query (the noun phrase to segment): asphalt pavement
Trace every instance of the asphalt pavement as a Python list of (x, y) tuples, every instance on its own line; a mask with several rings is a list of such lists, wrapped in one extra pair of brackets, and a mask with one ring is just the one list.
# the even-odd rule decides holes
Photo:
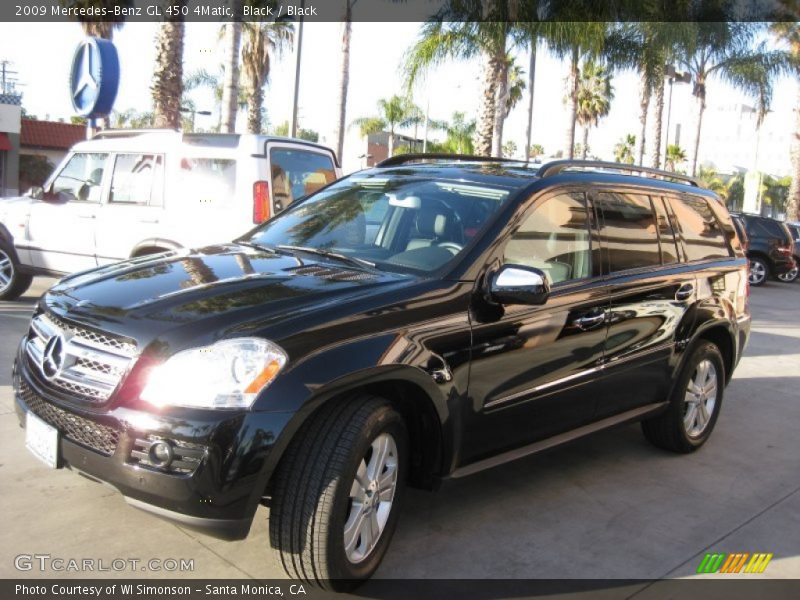
[[(752, 291), (753, 334), (745, 355), (727, 391), (713, 438), (698, 452), (681, 457), (652, 448), (643, 438), (638, 425), (629, 425), (590, 437), (563, 448), (449, 483), (437, 492), (410, 491), (392, 545), (376, 576), (384, 578), (636, 578), (691, 577), (706, 552), (766, 552), (775, 554), (763, 575), (737, 575), (741, 577), (800, 578), (800, 285), (774, 282)], [(219, 541), (166, 522), (127, 506), (117, 492), (65, 470), (49, 470), (24, 449), (24, 434), (14, 413), (10, 371), (17, 343), (25, 331), (33, 302), (53, 280), (39, 280), (20, 302), (0, 302), (0, 510), (0, 577), (128, 577), (140, 575), (129, 571), (80, 572), (17, 570), (15, 558), (20, 555), (45, 554), (55, 558), (102, 560), (106, 566), (114, 559), (193, 559), (193, 573), (148, 571), (146, 577), (265, 578), (282, 577), (281, 570), (269, 561), (267, 525), (268, 509), (259, 508), (249, 538), (239, 542)]]

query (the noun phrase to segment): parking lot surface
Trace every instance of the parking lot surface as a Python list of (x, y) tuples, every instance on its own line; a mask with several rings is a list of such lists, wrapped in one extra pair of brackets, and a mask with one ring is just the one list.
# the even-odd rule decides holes
[[(752, 341), (725, 395), (721, 415), (709, 443), (691, 456), (675, 456), (653, 448), (644, 440), (637, 425), (630, 425), (587, 438), (561, 449), (448, 483), (437, 493), (410, 490), (393, 543), (376, 577), (393, 578), (650, 578), (693, 576), (705, 552), (767, 552), (775, 554), (763, 577), (800, 579), (800, 284), (770, 283), (751, 292)], [(93, 572), (19, 571), (14, 558), (21, 554), (45, 554), (66, 559), (102, 559), (106, 565), (114, 559), (194, 559), (193, 573), (147, 572), (146, 577), (260, 578), (282, 577), (282, 571), (268, 558), (267, 509), (260, 507), (248, 540), (226, 543), (181, 528), (127, 506), (118, 493), (66, 470), (50, 471), (27, 452), (14, 409), (10, 368), (18, 341), (25, 332), (33, 301), (53, 281), (40, 279), (20, 302), (0, 302), (0, 515), (4, 516), (0, 537), (0, 577), (137, 577), (130, 571)]]

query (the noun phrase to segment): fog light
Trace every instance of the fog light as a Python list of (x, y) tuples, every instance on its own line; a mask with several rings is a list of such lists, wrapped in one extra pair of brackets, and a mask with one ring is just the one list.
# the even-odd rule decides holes
[(165, 468), (169, 466), (173, 459), (174, 454), (172, 446), (168, 443), (164, 441), (156, 441), (150, 446), (149, 453), (150, 462), (155, 466)]

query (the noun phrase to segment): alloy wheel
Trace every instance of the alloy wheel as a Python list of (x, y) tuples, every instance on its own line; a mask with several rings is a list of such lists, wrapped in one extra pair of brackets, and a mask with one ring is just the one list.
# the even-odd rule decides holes
[(798, 276), (799, 269), (796, 265), (793, 269), (788, 272), (778, 276), (781, 281), (789, 283), (795, 281)]
[(0, 294), (5, 293), (12, 284), (14, 277), (14, 266), (9, 255), (0, 248)]
[(750, 261), (749, 280), (752, 285), (757, 285), (763, 282), (766, 278), (767, 274), (765, 265), (759, 261)]
[(712, 361), (704, 358), (697, 366), (693, 375), (688, 382), (685, 397), (684, 427), (689, 437), (699, 437), (707, 428), (717, 404), (717, 393), (718, 379), (717, 370)]
[(344, 543), (346, 556), (351, 563), (358, 563), (366, 559), (375, 547), (385, 527), (391, 512), (397, 483), (398, 469), (398, 450), (393, 436), (388, 433), (381, 433), (373, 441), (359, 464), (358, 469), (350, 490), (348, 515), (344, 527)]

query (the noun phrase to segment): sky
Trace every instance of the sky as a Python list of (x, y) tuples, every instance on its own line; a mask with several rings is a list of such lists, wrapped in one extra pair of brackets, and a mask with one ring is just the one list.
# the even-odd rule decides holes
[[(67, 119), (73, 114), (67, 84), (71, 58), (83, 32), (76, 23), (0, 23), (0, 59), (10, 60), (23, 86), (23, 107), (40, 118)], [(348, 123), (358, 117), (376, 115), (378, 100), (403, 91), (402, 56), (417, 37), (419, 23), (353, 23), (350, 83), (347, 112)], [(341, 24), (335, 23), (306, 23), (304, 34), (300, 83), (299, 126), (320, 132), (321, 141), (333, 144), (340, 55)], [(424, 109), (429, 106), (431, 119), (447, 120), (456, 110), (476, 117), (480, 95), (480, 61), (449, 62), (433, 70), (414, 90), (414, 101)], [(115, 108), (120, 111), (130, 108), (149, 111), (151, 104), (150, 88), (155, 54), (156, 23), (127, 23), (113, 38), (120, 54), (122, 77)], [(563, 100), (567, 65), (541, 49), (537, 63), (534, 110), (533, 143), (540, 143), (550, 155), (562, 147), (568, 117)], [(638, 78), (634, 72), (616, 73), (613, 82), (615, 96), (610, 113), (590, 135), (589, 146), (595, 154), (611, 160), (614, 145), (627, 133), (638, 133)], [(203, 68), (213, 73), (221, 71), (222, 51), (216, 24), (186, 23), (184, 69), (186, 73)], [(295, 68), (295, 48), (275, 60), (266, 93), (265, 106), (272, 125), (290, 120)], [(776, 87), (770, 120), (778, 127), (793, 128), (796, 86), (793, 80), (781, 80)], [(523, 152), (527, 120), (527, 97), (516, 106), (506, 121), (504, 140), (513, 140)], [(685, 130), (690, 130), (694, 112), (690, 85), (675, 85), (672, 112), (673, 120), (685, 122)], [(712, 81), (708, 91), (708, 105), (752, 102), (722, 82)], [(216, 110), (211, 93), (199, 90), (191, 95), (198, 110)], [(344, 157), (362, 152), (356, 132), (349, 132)], [(528, 49), (513, 51), (524, 70), (528, 70)], [(207, 128), (216, 123), (216, 117), (196, 116), (198, 126)], [(243, 114), (237, 126), (243, 131), (246, 124)]]

